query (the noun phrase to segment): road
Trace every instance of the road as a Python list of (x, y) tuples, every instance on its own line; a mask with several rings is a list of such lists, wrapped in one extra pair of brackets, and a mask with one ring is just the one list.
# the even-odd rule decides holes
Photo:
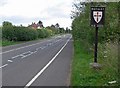
[(1, 54), (2, 56), (2, 66), (0, 66), (0, 69), (2, 69), (2, 86), (22, 86), (26, 87), (35, 86), (69, 86), (70, 78), (70, 70), (71, 62), (73, 54), (73, 50), (72, 37), (70, 34), (65, 34), (67, 35), (61, 35), (57, 36), (47, 39), (29, 42), (21, 44), (11, 46), (7, 47), (4, 47)]

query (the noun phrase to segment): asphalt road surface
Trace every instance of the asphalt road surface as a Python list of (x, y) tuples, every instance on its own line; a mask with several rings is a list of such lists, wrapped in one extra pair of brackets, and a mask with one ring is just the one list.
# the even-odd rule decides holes
[(26, 87), (35, 86), (69, 86), (70, 78), (70, 70), (71, 62), (73, 54), (73, 50), (72, 37), (70, 34), (65, 34), (67, 35), (61, 35), (57, 36), (47, 39), (29, 42), (21, 44), (9, 46), (10, 47), (4, 47), (1, 54), (2, 56), (2, 66), (0, 66), (0, 69), (2, 69), (2, 86), (22, 86)]

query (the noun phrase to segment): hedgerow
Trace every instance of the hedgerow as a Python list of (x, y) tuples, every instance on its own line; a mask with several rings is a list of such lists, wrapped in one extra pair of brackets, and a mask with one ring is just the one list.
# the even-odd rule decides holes
[(2, 38), (12, 41), (26, 41), (33, 40), (38, 38), (38, 34), (37, 31), (30, 28), (24, 27), (19, 27), (13, 26), (15, 27), (5, 28), (3, 26), (2, 33)]
[(45, 38), (53, 35), (55, 33), (53, 31), (47, 28), (46, 30), (46, 28), (40, 29), (34, 29), (27, 27), (12, 26), (7, 27), (9, 26), (3, 26), (2, 31), (2, 38), (5, 39), (6, 39), (10, 41), (25, 41), (34, 40), (40, 38)]
[[(120, 38), (119, 21), (120, 23), (119, 19), (120, 21), (119, 17), (120, 19), (120, 12), (119, 14), (120, 8), (119, 9), (120, 5), (120, 4), (116, 2), (112, 2), (114, 3), (98, 3), (100, 4), (104, 6), (105, 6), (105, 23), (104, 27), (100, 27), (99, 30), (99, 40), (98, 42), (100, 43), (110, 41), (114, 41), (119, 38)], [(88, 4), (86, 3), (84, 10), (84, 12), (81, 12), (79, 16), (77, 18), (76, 16), (72, 23), (72, 27), (73, 31), (72, 30), (73, 38), (76, 40), (81, 40), (81, 39), (85, 41), (86, 43), (86, 41), (91, 44), (94, 44), (95, 30), (95, 28), (90, 26), (90, 9), (91, 5), (89, 2)]]

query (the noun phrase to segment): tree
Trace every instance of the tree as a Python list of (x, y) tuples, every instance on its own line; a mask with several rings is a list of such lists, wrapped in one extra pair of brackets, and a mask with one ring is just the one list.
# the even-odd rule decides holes
[(2, 23), (3, 27), (2, 26), (3, 31), (5, 29), (9, 30), (7, 29), (12, 29), (13, 27), (12, 23), (7, 21), (5, 21)]
[(65, 33), (66, 31), (66, 33), (70, 33), (70, 30), (67, 26), (66, 29)]
[(64, 33), (65, 29), (64, 31), (64, 28), (59, 28), (59, 33)]
[(13, 27), (12, 23), (7, 21), (4, 21), (2, 25), (3, 25), (3, 28), (9, 27)]
[(73, 6), (73, 10), (70, 12), (72, 12), (71, 15), (71, 19), (73, 19), (79, 16), (80, 16), (80, 14), (84, 12), (85, 5), (86, 3), (85, 2), (81, 2), (78, 0), (75, 2), (74, 1), (72, 8)]

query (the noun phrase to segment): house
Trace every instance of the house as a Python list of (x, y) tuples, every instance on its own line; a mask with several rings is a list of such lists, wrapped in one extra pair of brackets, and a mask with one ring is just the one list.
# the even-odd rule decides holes
[(40, 29), (44, 27), (42, 21), (40, 21), (36, 24), (35, 22), (31, 22), (33, 23), (27, 27), (30, 27), (34, 29)]

